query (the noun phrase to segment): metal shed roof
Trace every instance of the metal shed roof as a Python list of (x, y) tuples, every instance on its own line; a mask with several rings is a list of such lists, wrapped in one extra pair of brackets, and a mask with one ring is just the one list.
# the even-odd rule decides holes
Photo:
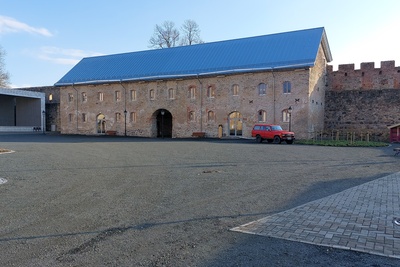
[(260, 71), (264, 70), (309, 67), (313, 66), (321, 43), (328, 62), (332, 59), (325, 31), (323, 27), (247, 38), (185, 46), (110, 55), (84, 58), (54, 85), (59, 86), (77, 84), (87, 84), (141, 80), (151, 80), (222, 74)]

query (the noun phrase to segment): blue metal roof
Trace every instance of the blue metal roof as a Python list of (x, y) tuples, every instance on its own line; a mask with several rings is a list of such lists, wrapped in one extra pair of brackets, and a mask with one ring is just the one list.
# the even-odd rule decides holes
[(77, 84), (86, 84), (143, 80), (151, 80), (186, 77), (247, 72), (275, 69), (313, 67), (321, 42), (328, 62), (332, 60), (324, 28), (311, 29), (282, 33), (246, 38), (186, 46), (110, 55), (84, 58), (54, 85), (59, 86)]

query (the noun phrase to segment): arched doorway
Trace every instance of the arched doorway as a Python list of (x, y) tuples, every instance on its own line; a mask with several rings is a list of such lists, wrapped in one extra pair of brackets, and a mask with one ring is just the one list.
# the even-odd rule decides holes
[(106, 128), (105, 130), (106, 126), (105, 128), (106, 123), (104, 114), (101, 113), (97, 115), (96, 122), (96, 130), (98, 134), (105, 134)]
[(157, 137), (164, 138), (171, 138), (172, 136), (172, 115), (169, 111), (164, 109), (161, 109), (155, 112), (158, 114), (156, 115), (157, 133)]
[(229, 133), (232, 136), (242, 136), (242, 116), (239, 112), (235, 111), (235, 112), (230, 113), (228, 117)]

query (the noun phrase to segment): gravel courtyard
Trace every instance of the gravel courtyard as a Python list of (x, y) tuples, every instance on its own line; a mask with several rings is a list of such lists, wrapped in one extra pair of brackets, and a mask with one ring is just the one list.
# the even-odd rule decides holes
[(16, 151), (8, 154), (0, 154), (0, 177), (8, 181), (0, 185), (0, 266), (276, 266), (400, 266), (400, 260), (363, 253), (234, 232), (231, 228), (337, 193), (354, 186), (400, 171), (400, 157), (393, 157), (393, 147), (377, 148), (342, 148), (262, 143), (258, 144), (250, 140), (176, 139), (153, 139), (141, 138), (70, 136), (31, 134), (0, 134), (0, 147)]

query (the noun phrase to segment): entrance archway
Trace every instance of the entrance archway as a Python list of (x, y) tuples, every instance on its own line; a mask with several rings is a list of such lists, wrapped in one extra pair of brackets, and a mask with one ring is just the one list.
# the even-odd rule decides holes
[(101, 113), (97, 115), (96, 122), (96, 130), (98, 134), (105, 134), (106, 128), (105, 130), (106, 126), (105, 128), (106, 123), (104, 114)]
[(238, 112), (236, 111), (229, 114), (228, 118), (229, 134), (232, 136), (242, 136), (242, 115)]
[(172, 115), (169, 111), (164, 109), (161, 109), (157, 111), (156, 121), (157, 127), (157, 137), (162, 138), (172, 138)]

